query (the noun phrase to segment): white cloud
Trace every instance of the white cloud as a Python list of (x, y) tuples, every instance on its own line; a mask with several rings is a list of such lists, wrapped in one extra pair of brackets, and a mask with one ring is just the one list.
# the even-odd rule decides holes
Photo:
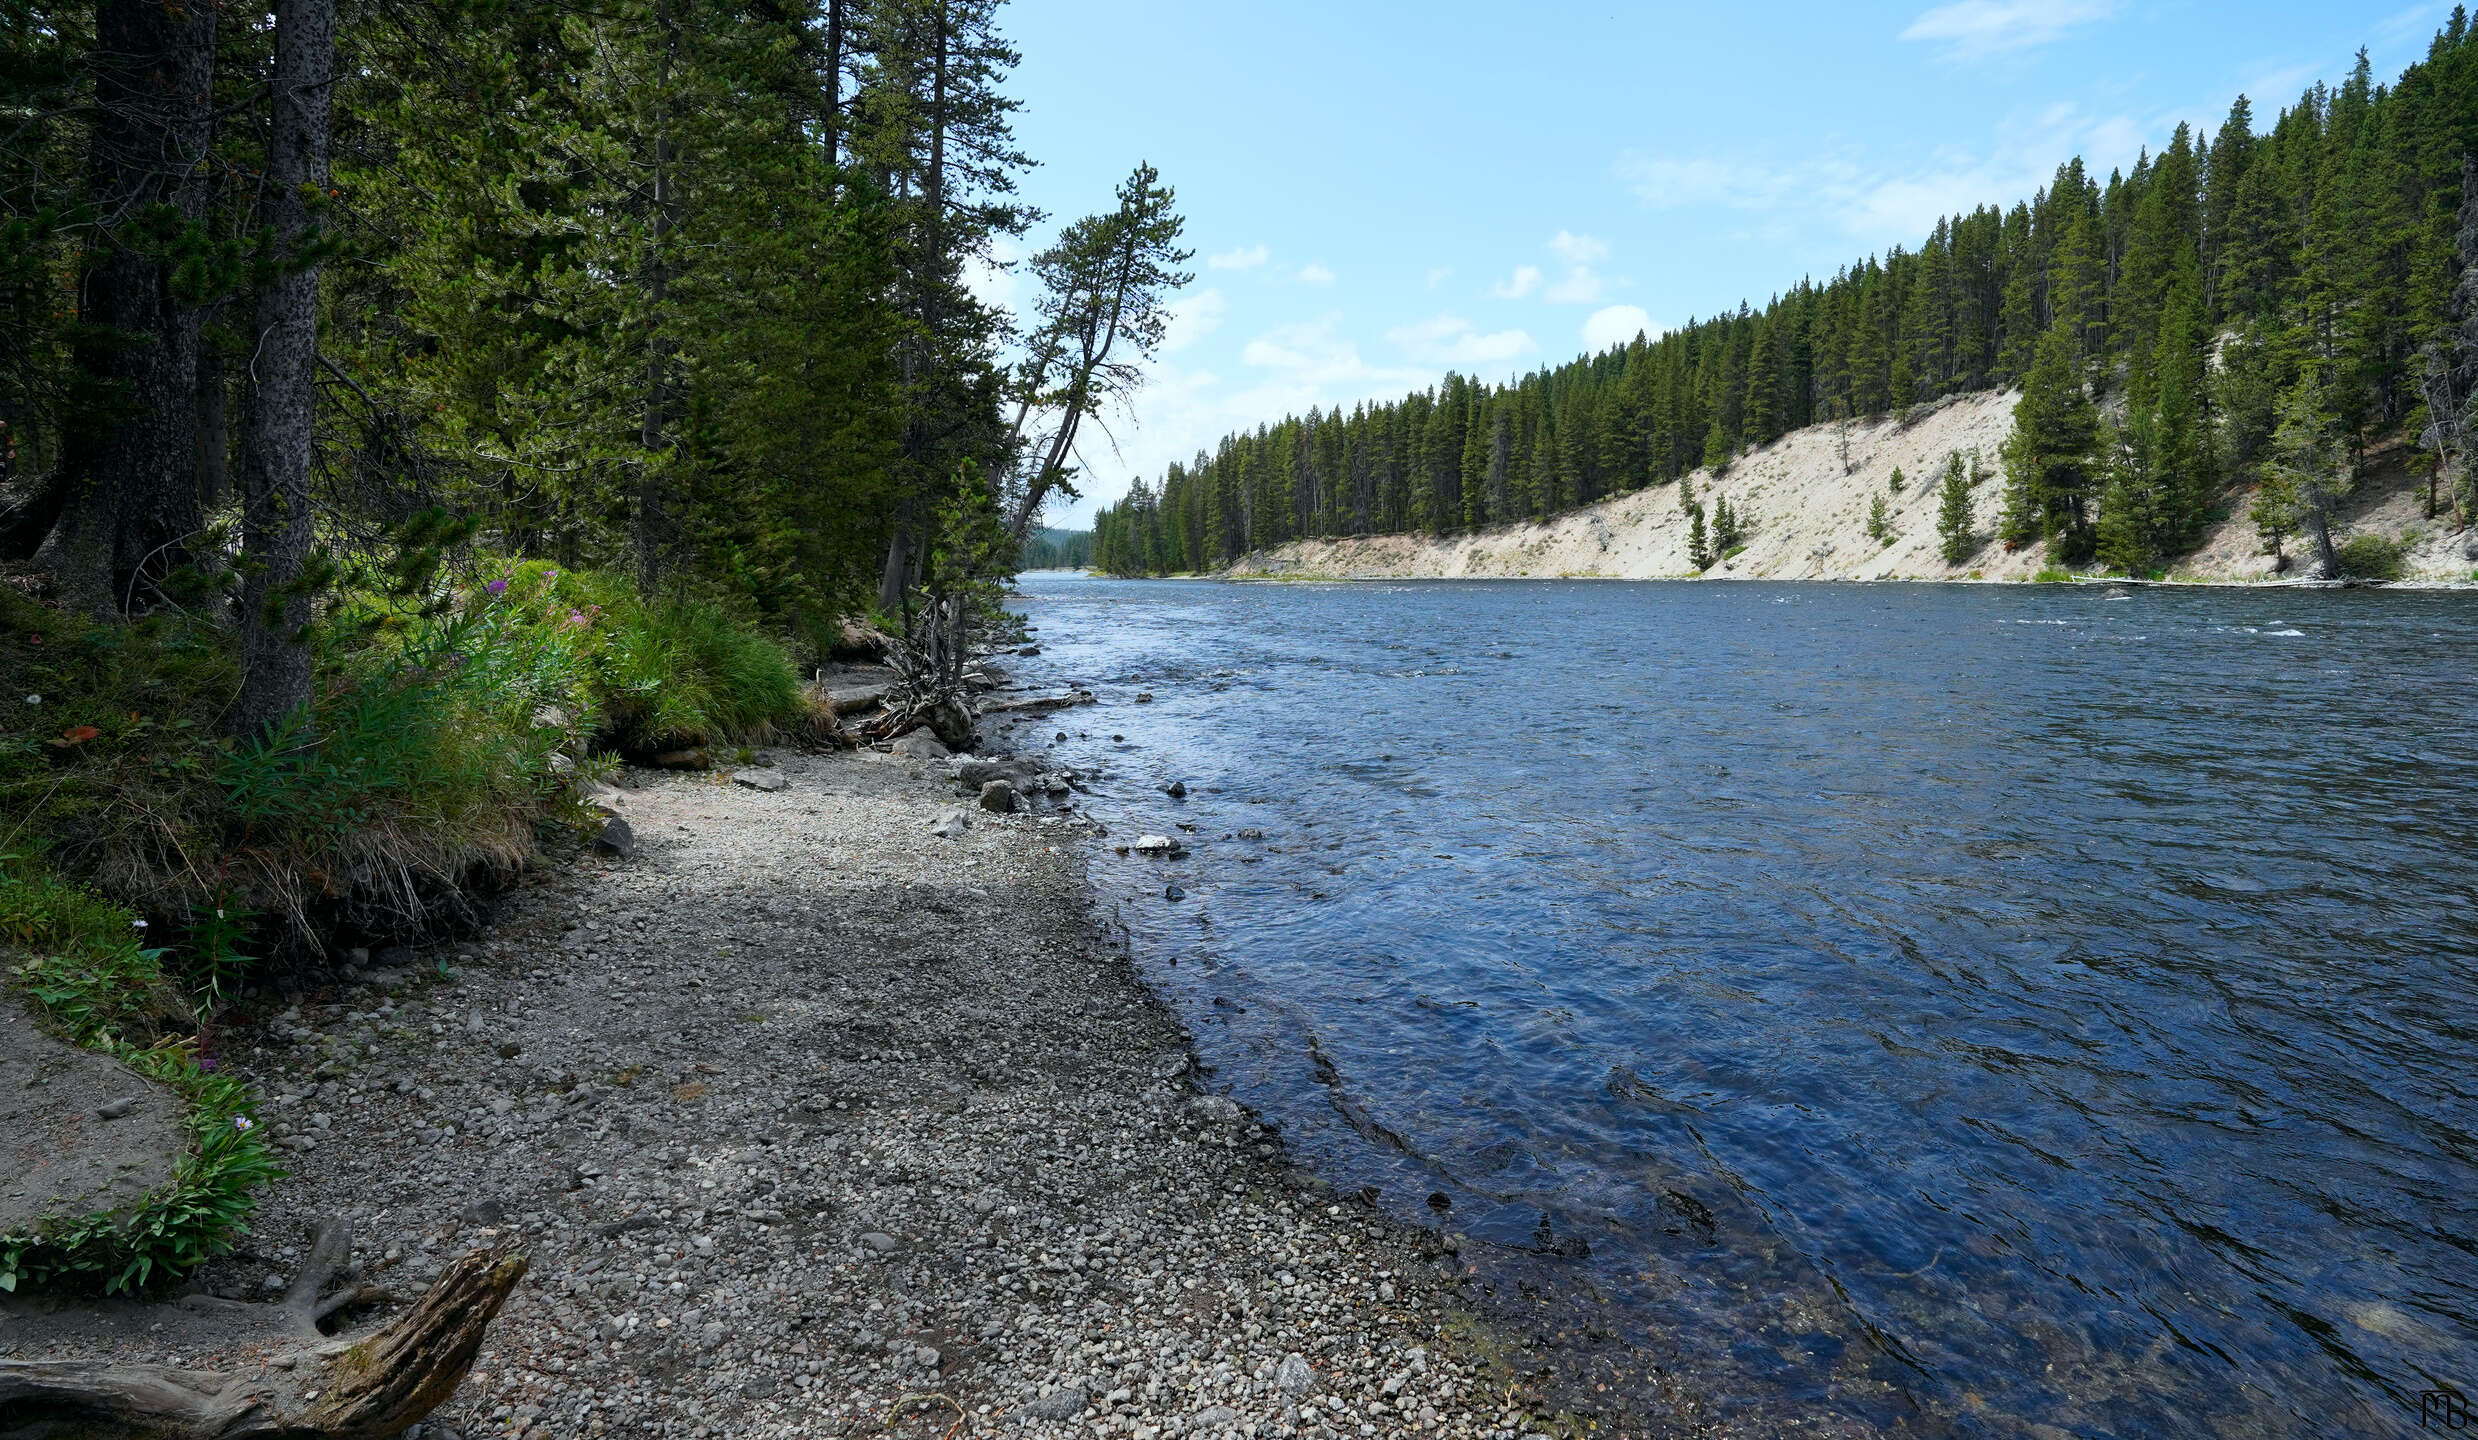
[(1939, 219), (1986, 204), (2011, 205), (2050, 183), (2059, 161), (2079, 153), (2093, 175), (2104, 179), (2111, 169), (2130, 165), (2143, 144), (2157, 145), (2177, 118), (2145, 121), (2126, 114), (2095, 113), (2063, 101), (2001, 121), (1982, 147), (1941, 147), (1923, 162), (1901, 172), (1875, 169), (1846, 154), (1828, 154), (1783, 165), (1757, 155), (1658, 156), (1629, 151), (1614, 168), (1648, 208), (1725, 208), (1769, 217), (1754, 227), (1772, 244), (1792, 244), (1802, 232), (1839, 233), (1868, 246), (1919, 245)]
[(1304, 283), (1316, 285), (1330, 285), (1336, 282), (1336, 274), (1320, 262), (1311, 262), (1298, 271), (1298, 279)]
[(1452, 267), (1433, 267), (1427, 273), (1427, 288), (1432, 290), (1436, 288), (1453, 273)]
[(1482, 334), (1460, 317), (1442, 313), (1430, 319), (1390, 330), (1387, 335), (1411, 360), (1428, 365), (1471, 369), (1503, 363), (1538, 348), (1528, 333), (1518, 328)]
[(1597, 302), (1605, 292), (1602, 279), (1587, 266), (1577, 265), (1570, 268), (1567, 275), (1544, 291), (1544, 298), (1552, 303), (1567, 304), (1587, 304)]
[(1608, 257), (1610, 250), (1605, 242), (1588, 235), (1579, 235), (1562, 229), (1547, 242), (1547, 248), (1570, 265), (1580, 267)]
[(1901, 34), (1901, 40), (1932, 42), (1942, 46), (1942, 58), (1958, 62), (1968, 62), (2051, 43), (2076, 26), (2111, 18), (2119, 8), (2117, 0), (1957, 0), (1922, 12)]
[(1538, 290), (1543, 280), (1542, 272), (1537, 266), (1524, 265), (1517, 267), (1508, 279), (1493, 286), (1491, 294), (1502, 299), (1523, 299)]
[(1250, 247), (1237, 248), (1211, 256), (1207, 261), (1209, 268), (1220, 270), (1245, 270), (1255, 268), (1266, 263), (1270, 256), (1269, 246), (1261, 243)]
[(1759, 162), (1737, 157), (1684, 157), (1656, 156), (1630, 151), (1620, 156), (1615, 167), (1618, 176), (1647, 207), (1664, 209), (1712, 204), (1741, 209), (1767, 209), (1797, 192), (1801, 178), (1793, 171), (1768, 167)]
[(1217, 288), (1208, 287), (1182, 297), (1172, 304), (1169, 324), (1161, 348), (1164, 353), (1176, 353), (1218, 329), (1228, 313), (1228, 301)]
[(1597, 353), (1629, 343), (1638, 333), (1657, 339), (1663, 328), (1654, 324), (1646, 311), (1635, 305), (1619, 304), (1600, 309), (1587, 318), (1581, 328), (1582, 341), (1589, 352)]
[(1288, 323), (1259, 334), (1243, 347), (1241, 358), (1246, 364), (1312, 384), (1328, 383), (1359, 378), (1369, 372), (1353, 342), (1339, 333), (1339, 316), (1327, 316), (1315, 321)]

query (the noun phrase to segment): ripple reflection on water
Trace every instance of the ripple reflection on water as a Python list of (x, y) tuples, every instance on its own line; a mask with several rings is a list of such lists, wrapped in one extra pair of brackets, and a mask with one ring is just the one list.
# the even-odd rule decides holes
[(1026, 584), (1046, 649), (1025, 678), (1098, 684), (1112, 732), (1056, 748), (1100, 773), (1104, 818), (1199, 827), (1187, 859), (1103, 864), (1144, 961), (1190, 1020), (1216, 1073), (1345, 1187), (1374, 1182), (1406, 1217), (1441, 1187), (1458, 1228), (1509, 1245), (1559, 1249), (1691, 1362), (1716, 1400), (1758, 1417), (1836, 1411), (1865, 1426), (1934, 1422), (1988, 1434), (2415, 1434), (2419, 1388), (2476, 1384), (2478, 1029), (2466, 1009), (2478, 974), (2478, 748), (2468, 696), (2478, 625), (2457, 594), (2140, 591), (2125, 603), (2077, 589), (1521, 583), (1250, 587), (1038, 576)]

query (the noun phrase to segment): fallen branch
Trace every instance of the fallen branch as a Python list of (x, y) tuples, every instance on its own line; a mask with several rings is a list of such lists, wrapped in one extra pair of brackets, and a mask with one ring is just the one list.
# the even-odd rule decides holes
[(380, 1297), (374, 1288), (354, 1283), (324, 1298), (321, 1292), (350, 1266), (350, 1224), (339, 1220), (319, 1225), (307, 1260), (279, 1305), (216, 1305), (210, 1313), (256, 1329), (259, 1316), (276, 1320), (273, 1336), (239, 1331), (230, 1338), (234, 1351), (271, 1339), (293, 1342), (251, 1373), (84, 1361), (0, 1361), (0, 1437), (51, 1435), (155, 1437), (159, 1440), (375, 1439), (397, 1435), (449, 1399), (470, 1369), (491, 1322), (528, 1266), (523, 1255), (476, 1250), (455, 1261), (414, 1307), (392, 1323), (360, 1338), (325, 1336), (317, 1322), (341, 1309)]

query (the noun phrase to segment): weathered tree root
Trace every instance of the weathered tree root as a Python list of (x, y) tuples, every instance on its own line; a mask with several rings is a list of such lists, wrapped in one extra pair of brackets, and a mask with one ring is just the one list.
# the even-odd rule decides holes
[(340, 1308), (377, 1297), (371, 1287), (352, 1285), (322, 1299), (324, 1289), (350, 1263), (350, 1229), (345, 1221), (318, 1226), (311, 1253), (279, 1306), (215, 1304), (220, 1314), (276, 1318), (276, 1332), (262, 1337), (236, 1336), (236, 1350), (255, 1350), (253, 1374), (79, 1361), (0, 1361), (0, 1440), (32, 1440), (36, 1437), (154, 1437), (160, 1440), (376, 1440), (398, 1434), (448, 1400), (470, 1369), (488, 1327), (528, 1265), (522, 1254), (476, 1250), (455, 1261), (412, 1309), (387, 1326), (360, 1338), (323, 1336), (317, 1322)]

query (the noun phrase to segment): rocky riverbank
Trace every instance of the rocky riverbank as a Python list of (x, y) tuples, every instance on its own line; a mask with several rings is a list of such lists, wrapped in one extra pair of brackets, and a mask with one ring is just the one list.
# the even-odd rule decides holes
[[(1185, 1036), (1086, 914), (1087, 822), (1070, 812), (972, 814), (961, 835), (932, 832), (959, 800), (940, 762), (866, 752), (776, 757), (756, 775), (634, 775), (620, 804), (636, 837), (633, 858), (585, 856), (510, 899), (492, 933), (282, 997), (221, 1036), (221, 1058), (255, 1085), (294, 1174), (273, 1188), (243, 1250), (200, 1273), (194, 1288), (236, 1300), (278, 1296), (319, 1218), (351, 1218), (364, 1277), (401, 1305), (468, 1248), (515, 1244), (532, 1260), (465, 1386), (420, 1429), (425, 1437), (1077, 1434), (1518, 1436), (1534, 1426), (1455, 1285), (1469, 1273), (1447, 1237), (1397, 1227), (1289, 1166), (1277, 1136), (1194, 1083)], [(67, 1307), (21, 1297), (0, 1311), (0, 1357), (81, 1355), (167, 1363), (142, 1307)]]

